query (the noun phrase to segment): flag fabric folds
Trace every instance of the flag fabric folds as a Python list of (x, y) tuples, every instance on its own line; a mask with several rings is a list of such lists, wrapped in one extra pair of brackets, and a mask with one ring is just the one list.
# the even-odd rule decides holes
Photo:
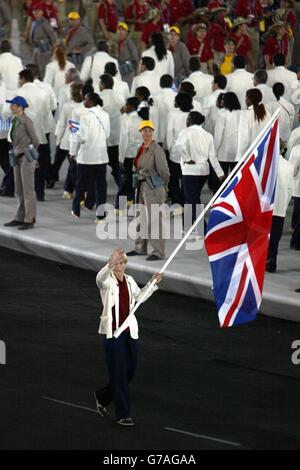
[(213, 290), (218, 312), (221, 327), (227, 327), (248, 322), (254, 320), (261, 303), (265, 269), (269, 242), (278, 166), (279, 148), (278, 117), (266, 130), (259, 143), (212, 206), (205, 239), (205, 244), (211, 267), (213, 282)]

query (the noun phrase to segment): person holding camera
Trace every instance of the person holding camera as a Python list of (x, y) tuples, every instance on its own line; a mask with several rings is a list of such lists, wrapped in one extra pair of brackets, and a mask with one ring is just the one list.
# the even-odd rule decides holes
[(39, 141), (34, 129), (31, 119), (25, 114), (25, 110), (28, 106), (27, 101), (22, 96), (17, 96), (8, 101), (12, 115), (11, 123), (8, 136), (8, 140), (11, 144), (12, 148), (10, 151), (10, 163), (14, 168), (15, 191), (18, 203), (17, 211), (14, 219), (10, 222), (3, 224), (7, 227), (18, 227), (19, 231), (33, 228), (36, 218), (36, 199), (34, 182), (34, 178), (38, 155), (36, 149), (39, 145)]

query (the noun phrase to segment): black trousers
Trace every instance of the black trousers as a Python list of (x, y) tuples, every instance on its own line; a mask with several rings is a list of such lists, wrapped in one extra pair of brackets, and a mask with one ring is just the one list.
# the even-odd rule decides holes
[(6, 195), (13, 196), (14, 194), (14, 181), (13, 168), (10, 166), (8, 153), (9, 149), (9, 144), (7, 139), (0, 139), (0, 165), (4, 173), (4, 177), (1, 184), (0, 188)]
[(208, 176), (204, 176), (182, 175), (183, 186), (184, 192), (184, 200), (185, 204), (192, 204), (192, 224), (196, 220), (197, 214), (197, 204), (201, 204), (201, 192), (207, 180)]
[[(80, 201), (82, 200), (82, 196), (86, 191), (90, 194), (95, 194), (95, 198), (97, 207), (101, 205), (106, 203), (107, 186), (106, 181), (106, 164), (89, 165), (83, 164), (77, 164), (77, 177), (75, 189), (75, 195), (73, 200), (72, 209), (74, 213), (78, 216), (80, 216)], [(86, 199), (85, 205), (90, 208)]]
[(293, 247), (300, 249), (300, 198), (295, 197), (294, 200), (294, 206), (295, 218), (294, 223), (295, 223), (294, 227), (294, 231), (292, 235), (290, 244)]
[(117, 338), (108, 339), (104, 336), (104, 346), (109, 376), (109, 382), (105, 387), (101, 388), (95, 392), (97, 399), (103, 406), (107, 406), (114, 400), (116, 418), (117, 420), (130, 417), (129, 383), (134, 376), (136, 370), (138, 357), (138, 340), (132, 339), (129, 332), (124, 332)]
[(39, 145), (38, 150), (39, 155), (38, 162), (38, 166), (35, 172), (35, 188), (37, 199), (40, 201), (44, 200), (45, 192), (45, 182), (50, 174), (51, 162), (50, 147), (48, 143)]
[[(215, 194), (219, 188), (220, 188), (221, 184), (215, 172), (211, 166), (210, 167), (210, 189), (212, 189)], [(236, 162), (224, 162), (220, 161), (219, 163), (223, 170), (225, 176), (226, 178), (236, 165), (238, 163)]]
[(182, 207), (184, 204), (184, 196), (182, 182), (182, 176), (181, 167), (179, 163), (176, 163), (170, 160), (168, 161), (169, 165), (170, 174), (169, 187), (169, 195), (172, 204), (180, 204)]
[(54, 160), (54, 162), (51, 169), (51, 173), (52, 177), (55, 181), (59, 181), (59, 172), (64, 161), (67, 157), (70, 151), (62, 149), (58, 146), (57, 145)]
[(117, 195), (116, 208), (119, 208), (119, 197), (122, 196), (127, 196), (128, 201), (129, 200), (134, 200), (133, 179), (132, 171), (133, 167), (133, 158), (126, 158), (125, 157), (123, 166), (124, 166), (123, 170), (119, 172), (120, 176), (119, 177), (119, 190)]
[(269, 245), (268, 256), (268, 260), (271, 259), (275, 261), (276, 262), (277, 257), (278, 253), (278, 249), (279, 243), (281, 239), (284, 225), (285, 217), (273, 216), (272, 218), (272, 222), (270, 238)]
[(119, 187), (119, 149), (118, 145), (116, 146), (109, 146), (107, 149), (109, 160), (109, 164), (112, 169), (111, 173), (117, 186)]
[(69, 163), (69, 165), (67, 174), (64, 185), (64, 190), (70, 193), (73, 193), (74, 190), (76, 185), (77, 173), (77, 164), (75, 160), (71, 160)]

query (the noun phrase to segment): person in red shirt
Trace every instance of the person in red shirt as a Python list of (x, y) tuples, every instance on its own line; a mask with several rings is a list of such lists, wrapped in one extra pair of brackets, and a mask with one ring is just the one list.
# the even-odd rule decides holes
[(143, 51), (150, 43), (151, 35), (155, 32), (159, 32), (161, 29), (160, 21), (161, 19), (160, 9), (155, 8), (151, 10), (150, 9), (148, 16), (148, 21), (144, 26), (141, 38), (141, 47)]
[(207, 6), (210, 11), (211, 11), (216, 8), (219, 8), (224, 6), (222, 1), (218, 0), (211, 0), (209, 1)]
[(194, 37), (186, 44), (192, 56), (198, 56), (200, 59), (201, 67), (201, 71), (205, 73), (213, 73), (213, 54), (208, 36), (208, 28), (205, 23), (201, 23), (193, 26), (193, 31)]
[(111, 53), (115, 57), (117, 49), (117, 37), (116, 33), (118, 22), (118, 13), (116, 4), (116, 0), (105, 0), (99, 5), (98, 14), (98, 18), (101, 31), (106, 40), (109, 41)]
[(190, 23), (193, 17), (193, 7), (192, 0), (170, 0), (169, 8), (170, 16), (169, 21), (170, 19), (170, 24), (175, 25), (179, 25), (181, 30), (181, 36), (183, 41), (185, 41), (188, 31)]
[(258, 68), (260, 51), (259, 36), (259, 22), (263, 15), (263, 8), (259, 0), (237, 0), (235, 12), (236, 17), (243, 17), (247, 19), (249, 23), (248, 33), (251, 43), (251, 48), (250, 55), (251, 61), (252, 71), (254, 71)]
[[(193, 33), (192, 29), (194, 25), (202, 23), (209, 24), (210, 22), (211, 15), (209, 10), (206, 6), (202, 8), (198, 8), (194, 11), (191, 24), (188, 32), (186, 40), (186, 44), (193, 39)], [(209, 36), (209, 31), (208, 34)]]
[(243, 56), (248, 64), (250, 64), (251, 68), (250, 59), (251, 43), (249, 37), (247, 33), (248, 28), (246, 19), (242, 17), (234, 19), (232, 30), (230, 37), (235, 41), (236, 49), (236, 55)]
[(113, 336), (115, 330), (123, 324), (135, 304), (147, 289), (143, 302), (147, 300), (157, 289), (156, 284), (161, 282), (163, 275), (159, 273), (154, 274), (151, 280), (156, 282), (151, 286), (147, 285), (141, 290), (133, 278), (125, 273), (127, 262), (127, 257), (124, 251), (118, 248), (113, 251), (107, 263), (96, 276), (96, 283), (99, 288), (103, 305), (99, 333), (104, 335), (103, 341), (109, 377), (108, 385), (97, 390), (94, 394), (98, 413), (104, 417), (107, 413), (107, 406), (112, 402), (114, 403), (117, 423), (124, 426), (133, 426), (134, 422), (130, 416), (129, 382), (133, 379), (137, 367), (138, 357), (138, 327), (136, 317), (132, 316), (127, 327), (117, 338)]
[(288, 39), (286, 23), (282, 22), (275, 23), (270, 27), (268, 32), (271, 36), (266, 40), (263, 52), (267, 70), (268, 69), (271, 69), (273, 65), (273, 59), (274, 55), (279, 53), (284, 55), (287, 61), (288, 49)]
[(131, 36), (132, 40), (134, 41), (140, 55), (142, 51), (141, 38), (143, 29), (146, 22), (150, 7), (147, 0), (133, 0), (133, 2), (126, 8), (125, 13), (125, 19), (126, 23), (130, 26)]
[(212, 20), (210, 26), (210, 31), (211, 43), (213, 51), (214, 57), (214, 63), (219, 67), (222, 62), (225, 51), (224, 46), (224, 39), (229, 35), (229, 30), (226, 22), (225, 21), (225, 14), (226, 8), (222, 7), (212, 8), (211, 12), (212, 16)]

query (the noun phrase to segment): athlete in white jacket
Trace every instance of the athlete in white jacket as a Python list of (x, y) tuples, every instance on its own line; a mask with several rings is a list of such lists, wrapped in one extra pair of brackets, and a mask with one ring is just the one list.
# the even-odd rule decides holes
[[(117, 424), (131, 426), (135, 424), (130, 416), (129, 381), (133, 378), (137, 364), (137, 350), (138, 326), (136, 316), (132, 316), (127, 329), (117, 338), (112, 337), (114, 332), (122, 324), (137, 301), (148, 287), (148, 285), (141, 290), (132, 277), (124, 273), (127, 266), (127, 258), (123, 250), (115, 249), (110, 257), (108, 262), (98, 274), (96, 279), (96, 283), (100, 290), (103, 307), (100, 324), (99, 333), (104, 335), (104, 345), (109, 375), (109, 383), (95, 392), (96, 403), (98, 412), (104, 417), (107, 412), (106, 407), (114, 400)], [(151, 287), (143, 301), (147, 300), (157, 289), (157, 284), (162, 280), (162, 274), (157, 273), (152, 277), (156, 279), (156, 283)]]
[[(102, 101), (100, 97), (95, 93), (89, 93), (86, 97), (84, 103), (86, 110), (82, 115), (80, 121), (79, 130), (76, 136), (79, 146), (76, 156), (77, 166), (77, 178), (74, 197), (72, 207), (72, 215), (77, 219), (80, 215), (80, 202), (83, 194), (88, 190), (92, 195), (94, 188), (97, 209), (101, 205), (106, 203), (106, 164), (108, 163), (107, 142), (110, 132), (110, 126), (109, 115), (101, 109)], [(104, 215), (97, 217), (96, 221), (104, 219)]]

